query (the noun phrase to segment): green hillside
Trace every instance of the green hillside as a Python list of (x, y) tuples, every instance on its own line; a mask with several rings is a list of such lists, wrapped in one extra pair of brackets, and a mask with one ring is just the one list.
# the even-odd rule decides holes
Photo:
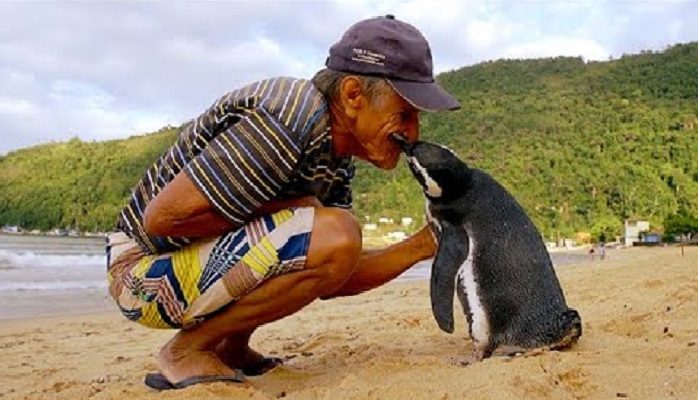
[(178, 130), (173, 127), (144, 136), (135, 136), (128, 139), (87, 143), (74, 139), (64, 143), (42, 145), (16, 151), (0, 158), (0, 225), (18, 225), (24, 228), (46, 230), (57, 227), (76, 228), (85, 231), (104, 231), (113, 228), (118, 213), (124, 205), (132, 186), (142, 177), (145, 170), (175, 138)]
[[(645, 53), (607, 62), (584, 63), (580, 58), (563, 58), (532, 60), (502, 60), (469, 67), (443, 74), (439, 77), (442, 84), (459, 98), (463, 108), (457, 112), (429, 115), (422, 121), (422, 137), (448, 145), (471, 165), (489, 172), (515, 195), (548, 238), (558, 230), (567, 236), (581, 230), (597, 233), (609, 227), (618, 234), (624, 219), (630, 217), (648, 218), (656, 227), (668, 216), (680, 210), (697, 215), (698, 208), (698, 43), (675, 46), (661, 53)], [(395, 210), (390, 216), (405, 212), (418, 215), (422, 210), (421, 199), (414, 195), (415, 186), (405, 169), (387, 177), (364, 168), (356, 185), (358, 210), (372, 216), (384, 209)]]
[[(438, 80), (461, 100), (461, 111), (423, 115), (422, 138), (451, 146), (469, 164), (491, 173), (521, 202), (547, 238), (558, 232), (568, 236), (578, 231), (619, 233), (622, 220), (629, 217), (648, 218), (655, 226), (679, 210), (698, 216), (698, 43), (674, 46), (660, 53), (646, 52), (605, 62), (584, 63), (580, 58), (493, 61), (441, 74)], [(75, 227), (84, 230), (109, 230), (132, 185), (139, 179), (145, 169), (175, 137), (176, 129), (165, 129), (156, 133), (117, 141), (86, 143), (76, 140), (19, 150), (0, 158), (0, 224), (20, 225), (29, 228)], [(401, 218), (406, 215), (421, 220), (423, 213), (423, 198), (404, 165), (394, 172), (384, 172), (360, 163), (354, 187), (357, 216)]]

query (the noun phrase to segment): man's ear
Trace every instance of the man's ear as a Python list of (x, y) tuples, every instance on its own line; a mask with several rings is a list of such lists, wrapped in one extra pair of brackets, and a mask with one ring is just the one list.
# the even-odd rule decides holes
[(348, 76), (343, 78), (340, 84), (340, 97), (341, 103), (344, 109), (345, 115), (351, 119), (355, 119), (358, 112), (364, 105), (365, 99), (365, 95), (363, 92), (362, 84), (360, 78), (353, 76)]

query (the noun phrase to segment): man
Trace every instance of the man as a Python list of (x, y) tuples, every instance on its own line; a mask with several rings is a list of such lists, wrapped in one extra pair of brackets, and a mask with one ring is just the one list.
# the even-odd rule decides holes
[(126, 317), (150, 327), (181, 329), (160, 351), (157, 360), (161, 374), (149, 374), (145, 384), (158, 389), (178, 388), (201, 382), (242, 379), (241, 374), (260, 375), (282, 361), (264, 357), (249, 347), (249, 338), (257, 327), (292, 314), (314, 300), (357, 294), (392, 280), (417, 262), (434, 256), (435, 239), (426, 226), (405, 241), (380, 250), (362, 251), (360, 226), (350, 212), (354, 156), (385, 170), (395, 168), (401, 153), (389, 135), (398, 132), (410, 141), (418, 140), (418, 112), (459, 108), (458, 102), (434, 82), (429, 45), (417, 29), (390, 16), (362, 20), (348, 29), (331, 50), (324, 69), (310, 81), (282, 78), (260, 81), (227, 94), (185, 128), (174, 145), (147, 171), (119, 218), (119, 232), (109, 237), (108, 248), (110, 292)]

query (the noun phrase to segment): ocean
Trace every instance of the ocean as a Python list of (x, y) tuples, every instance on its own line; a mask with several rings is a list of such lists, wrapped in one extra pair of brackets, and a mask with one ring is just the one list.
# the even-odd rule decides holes
[(82, 237), (36, 236), (0, 234), (0, 313), (0, 319), (55, 315), (60, 314), (77, 314), (111, 309), (111, 305), (107, 299), (106, 260), (104, 253), (104, 240), (100, 238)]
[[(73, 314), (114, 310), (115, 306), (108, 296), (106, 274), (106, 258), (104, 254), (104, 242), (102, 238), (83, 237), (37, 236), (0, 234), (0, 306), (0, 319)], [(397, 281), (411, 281), (428, 279), (432, 261), (425, 261), (417, 264), (397, 278)], [(586, 258), (585, 253), (550, 253), (555, 266), (583, 262)]]

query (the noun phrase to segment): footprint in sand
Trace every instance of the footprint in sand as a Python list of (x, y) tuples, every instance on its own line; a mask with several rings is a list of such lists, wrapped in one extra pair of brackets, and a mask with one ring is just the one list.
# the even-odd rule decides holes
[(650, 331), (648, 326), (648, 323), (653, 317), (652, 313), (642, 313), (640, 314), (626, 315), (613, 319), (605, 324), (601, 325), (601, 329), (606, 332), (615, 334), (621, 336), (633, 338), (638, 338), (646, 336)]
[(659, 288), (665, 285), (666, 284), (662, 281), (658, 279), (649, 279), (651, 280), (644, 281), (642, 284), (643, 287), (652, 289)]
[(698, 301), (696, 297), (696, 293), (698, 293), (698, 284), (686, 284), (681, 286), (676, 290), (667, 295), (666, 299), (670, 301), (676, 301), (679, 306), (690, 303), (694, 303)]

